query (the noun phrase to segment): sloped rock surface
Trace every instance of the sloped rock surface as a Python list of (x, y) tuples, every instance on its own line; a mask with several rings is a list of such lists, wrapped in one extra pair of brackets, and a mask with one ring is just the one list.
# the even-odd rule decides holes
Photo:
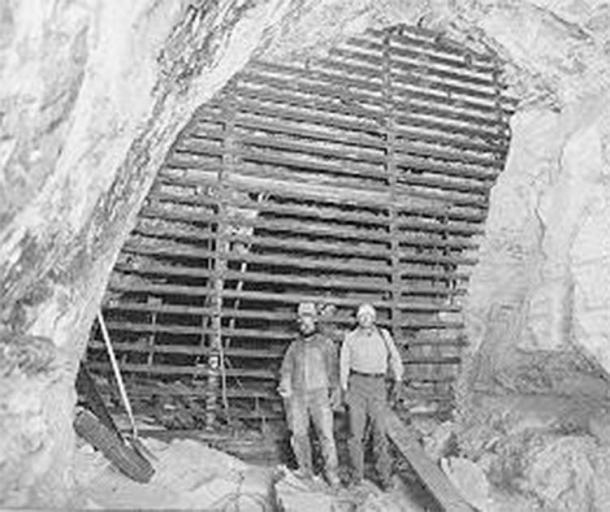
[(81, 507), (88, 509), (105, 509), (240, 510), (252, 512), (270, 510), (273, 505), (271, 493), (272, 481), (272, 469), (251, 466), (225, 453), (209, 448), (205, 444), (190, 440), (178, 440), (168, 443), (148, 439), (143, 442), (157, 459), (152, 461), (156, 473), (148, 484), (141, 484), (130, 480), (116, 470), (101, 456), (86, 445), (78, 451), (75, 461), (76, 483)]

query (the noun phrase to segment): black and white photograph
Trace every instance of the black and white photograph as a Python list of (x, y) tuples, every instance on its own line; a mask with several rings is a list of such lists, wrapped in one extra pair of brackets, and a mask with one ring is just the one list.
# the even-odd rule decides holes
[(0, 0), (0, 510), (38, 511), (369, 512), (610, 512), (610, 0)]

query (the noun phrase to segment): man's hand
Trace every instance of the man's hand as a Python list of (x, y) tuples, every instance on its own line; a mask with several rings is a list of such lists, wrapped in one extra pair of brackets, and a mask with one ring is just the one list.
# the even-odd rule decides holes
[(334, 410), (338, 410), (341, 406), (343, 403), (343, 398), (341, 390), (338, 386), (337, 388), (332, 389), (330, 392), (330, 404), (332, 409)]
[(390, 407), (393, 408), (400, 404), (403, 398), (402, 395), (402, 381), (394, 381), (390, 384), (389, 393), (389, 399), (388, 399)]
[(290, 398), (291, 394), (291, 390), (286, 387), (280, 385), (277, 389), (278, 394), (283, 398), (286, 399)]

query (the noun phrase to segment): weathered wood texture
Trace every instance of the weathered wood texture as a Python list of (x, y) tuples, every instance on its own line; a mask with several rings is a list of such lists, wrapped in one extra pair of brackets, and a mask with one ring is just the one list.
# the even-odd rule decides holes
[[(182, 380), (211, 407), (223, 398), (225, 412), (242, 410), (236, 417), (250, 417), (249, 406), (264, 418), (282, 414), (273, 389), (283, 351), (294, 334), (294, 310), (304, 299), (335, 307), (322, 325), (338, 339), (342, 330), (352, 327), (354, 310), (363, 299), (377, 305), (380, 323), (391, 328), (403, 351), (409, 381), (408, 396), (432, 403), (449, 402), (464, 340), (460, 300), (466, 290), (487, 211), (489, 191), (503, 165), (509, 139), (507, 121), (514, 105), (494, 79), (498, 66), (492, 56), (467, 54), (409, 32), (371, 32), (334, 50), (327, 59), (284, 65), (253, 61), (219, 95), (198, 110), (171, 150), (113, 270), (104, 311), (125, 371), (143, 403), (155, 395), (153, 381)], [(90, 366), (103, 376), (109, 369), (95, 330), (88, 351)]]
[(427, 455), (418, 441), (415, 430), (405, 425), (395, 413), (391, 412), (388, 419), (388, 436), (401, 454), (409, 463), (423, 484), (446, 512), (474, 512), (471, 506), (465, 501), (439, 467)]

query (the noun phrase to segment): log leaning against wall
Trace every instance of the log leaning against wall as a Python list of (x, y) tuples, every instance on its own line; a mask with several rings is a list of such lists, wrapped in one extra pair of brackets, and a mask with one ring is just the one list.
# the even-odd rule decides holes
[[(303, 299), (332, 305), (324, 328), (339, 339), (341, 330), (352, 326), (354, 308), (365, 299), (377, 305), (381, 323), (390, 328), (401, 347), (408, 374), (408, 404), (434, 413), (451, 406), (453, 382), (460, 365), (460, 348), (465, 342), (460, 308), (488, 208), (489, 191), (504, 164), (509, 139), (508, 122), (513, 106), (499, 81), (500, 67), (492, 55), (482, 55), (436, 39), (435, 34), (402, 26), (400, 30), (372, 31), (332, 51), (328, 58), (300, 64), (252, 62), (209, 103), (200, 107), (171, 150), (113, 270), (104, 308), (124, 373), (142, 411), (161, 410), (169, 398), (181, 397), (182, 427), (193, 427), (199, 422), (213, 423), (219, 412), (232, 418), (265, 419), (281, 415), (281, 405), (274, 390), (281, 357), (294, 332), (294, 306)], [(103, 377), (109, 369), (95, 328), (88, 349), (88, 366)]]

